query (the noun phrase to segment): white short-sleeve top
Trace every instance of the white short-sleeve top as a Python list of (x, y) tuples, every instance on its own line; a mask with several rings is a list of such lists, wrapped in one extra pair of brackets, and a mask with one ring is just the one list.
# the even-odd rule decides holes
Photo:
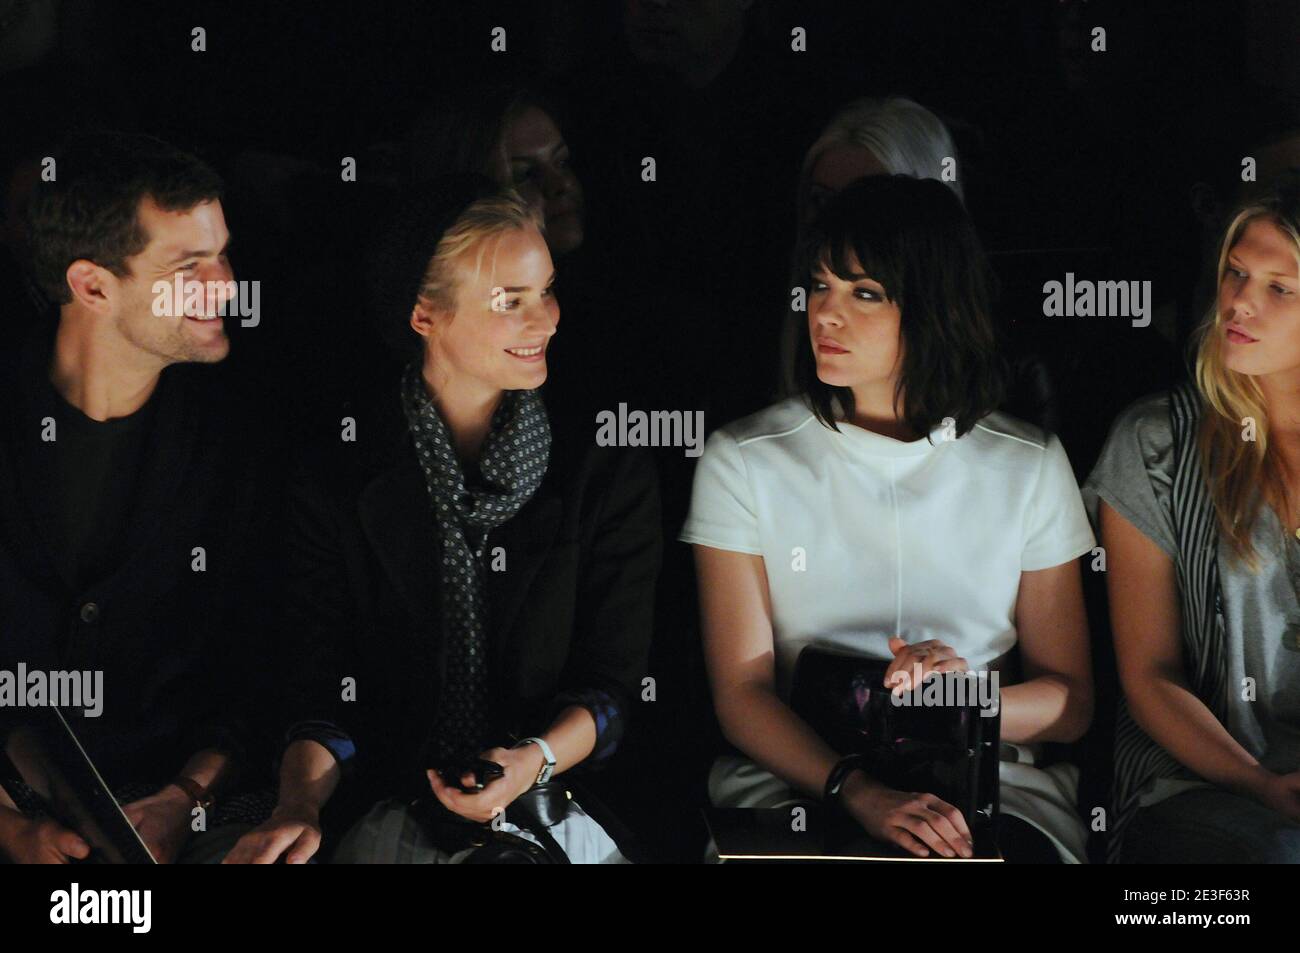
[(895, 632), (910, 643), (939, 638), (978, 671), (1012, 648), (1016, 641), (1014, 614), (1021, 572), (1057, 566), (1090, 551), (1096, 543), (1067, 456), (1057, 438), (1002, 412), (991, 413), (960, 438), (940, 427), (929, 438), (905, 443), (841, 421), (838, 434), (819, 422), (804, 399), (796, 396), (722, 428), (709, 438), (696, 472), (688, 517), (679, 538), (684, 542), (763, 556), (771, 598), (779, 694), (787, 698), (794, 663), (802, 646), (814, 642), (881, 659), (892, 658), (886, 643)]

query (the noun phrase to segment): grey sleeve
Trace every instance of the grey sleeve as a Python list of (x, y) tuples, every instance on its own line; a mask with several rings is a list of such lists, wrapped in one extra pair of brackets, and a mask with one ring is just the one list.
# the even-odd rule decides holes
[(1169, 399), (1165, 393), (1144, 398), (1129, 406), (1116, 418), (1100, 456), (1081, 492), (1096, 535), (1100, 538), (1100, 504), (1103, 500), (1173, 559), (1177, 557), (1177, 543), (1171, 516), (1173, 461), (1173, 439), (1169, 416)]

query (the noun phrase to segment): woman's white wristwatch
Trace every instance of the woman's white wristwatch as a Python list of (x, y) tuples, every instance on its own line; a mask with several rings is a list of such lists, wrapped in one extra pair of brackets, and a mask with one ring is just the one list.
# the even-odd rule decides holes
[(556, 760), (552, 750), (545, 740), (539, 737), (526, 737), (511, 747), (518, 748), (528, 744), (536, 744), (542, 751), (545, 761), (535, 780), (534, 784), (541, 784), (550, 780), (556, 765)]

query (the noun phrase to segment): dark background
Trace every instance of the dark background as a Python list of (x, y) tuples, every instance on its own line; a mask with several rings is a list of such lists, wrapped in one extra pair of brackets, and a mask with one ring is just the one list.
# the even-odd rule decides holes
[[(1057, 429), (1082, 480), (1116, 412), (1179, 376), (1185, 342), (1205, 303), (1195, 296), (1205, 245), (1235, 193), (1241, 157), (1255, 144), (1298, 131), (1300, 8), (1289, 2), (971, 2), (964, 0), (828, 3), (757, 0), (739, 50), (718, 79), (699, 89), (636, 62), (622, 38), (623, 3), (323, 4), (112, 3), (0, 1), (0, 346), (11, 347), (41, 314), (20, 277), (21, 211), (36, 166), (67, 130), (86, 124), (145, 131), (200, 153), (226, 176), (235, 277), (263, 282), (259, 328), (232, 327), (232, 367), (262, 395), (268, 437), (290, 446), (305, 433), (335, 433), (342, 408), (392, 371), (367, 318), (361, 260), (373, 208), (405, 171), (404, 143), (413, 120), (446, 93), (509, 80), (542, 89), (557, 99), (588, 204), (587, 244), (561, 282), (560, 367), (618, 383), (606, 396), (648, 409), (705, 410), (709, 430), (772, 402), (778, 326), (790, 297), (786, 267), (794, 232), (795, 178), (804, 152), (839, 106), (865, 95), (906, 94), (940, 115), (955, 135), (966, 200), (1003, 284), (998, 311), (1011, 357), (1037, 357), (1047, 382), (1008, 407)], [(719, 744), (703, 679), (689, 552), (669, 541), (652, 669), (659, 689), (603, 783), (616, 807), (669, 858), (695, 859), (702, 842), (697, 815), (707, 763)], [(1127, 319), (1042, 317), (1042, 283), (1070, 271), (1081, 277), (1152, 281), (1159, 316), (1149, 328), (1131, 328)], [(1084, 809), (1102, 802), (1108, 778), (1109, 636), (1097, 578), (1088, 580), (1100, 691), (1098, 725), (1075, 754), (1085, 764)], [(684, 517), (691, 468), (679, 450), (658, 450), (669, 540)], [(345, 155), (357, 159), (357, 182), (342, 182), (338, 171)], [(641, 182), (640, 158), (657, 158), (658, 182)], [(690, 17), (703, 0), (665, 1), (664, 5)], [(1107, 52), (1088, 49), (1094, 26), (1106, 28)], [(507, 30), (507, 52), (491, 52), (491, 29)], [(807, 52), (790, 50), (795, 26), (807, 29)], [(191, 28), (206, 29), (206, 52), (191, 51)]]

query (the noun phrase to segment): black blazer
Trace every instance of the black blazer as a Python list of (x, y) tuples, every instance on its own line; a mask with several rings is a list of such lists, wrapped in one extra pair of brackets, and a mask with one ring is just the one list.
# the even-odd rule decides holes
[[(331, 420), (290, 493), (286, 631), (294, 636), (285, 679), (289, 690), (285, 726), (315, 721), (336, 725), (356, 743), (352, 795), (365, 804), (385, 796), (427, 794), (428, 741), (444, 670), (438, 564), (439, 533), (395, 384), (383, 398), (355, 414), (356, 442), (341, 440), (338, 417)], [(597, 689), (612, 695), (625, 715), (637, 704), (646, 671), (662, 542), (654, 461), (643, 451), (595, 446), (595, 413), (589, 426), (562, 424), (552, 415), (552, 444), (547, 472), (538, 490), (513, 518), (489, 533), (485, 554), (490, 566), (497, 547), (504, 551), (505, 570), (486, 572), (490, 675), (499, 712), (513, 733), (534, 735), (546, 729), (561, 692)], [(355, 679), (355, 700), (343, 699), (346, 678)]]
[[(103, 670), (103, 715), (76, 719), (77, 732), (110, 785), (164, 783), (200, 748), (215, 747), (238, 753), (257, 749), (251, 678), (268, 667), (260, 660), (274, 584), (258, 556), (270, 542), (264, 533), (271, 500), (256, 470), (252, 431), (240, 421), (220, 367), (175, 366), (165, 369), (152, 397), (153, 419), (143, 447), (119, 564), (104, 576), (77, 589), (63, 574), (50, 542), (56, 502), (49, 490), (52, 445), (41, 440), (42, 417), (63, 413), (47, 379), (52, 327), (36, 333), (0, 374), (0, 401), (7, 410), (0, 424), (0, 669)], [(0, 733), (24, 714), (24, 709), (0, 710)], [(194, 571), (192, 549), (205, 549), (206, 569)]]

